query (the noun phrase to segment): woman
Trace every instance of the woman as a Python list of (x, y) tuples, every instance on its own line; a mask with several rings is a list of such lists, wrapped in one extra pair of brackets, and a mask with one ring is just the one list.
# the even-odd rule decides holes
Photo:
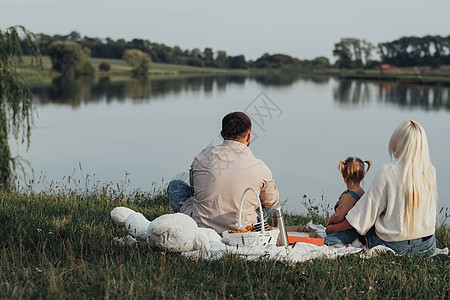
[(389, 153), (396, 158), (395, 162), (383, 165), (375, 176), (369, 189), (348, 213), (344, 221), (327, 227), (327, 234), (348, 229), (355, 228), (361, 235), (366, 235), (367, 243), (369, 248), (379, 245), (384, 245), (392, 249), (397, 253), (405, 254), (430, 255), (436, 247), (435, 234), (435, 229), (437, 198), (435, 169), (430, 161), (427, 138), (423, 127), (415, 121), (403, 121), (394, 132), (389, 143)]

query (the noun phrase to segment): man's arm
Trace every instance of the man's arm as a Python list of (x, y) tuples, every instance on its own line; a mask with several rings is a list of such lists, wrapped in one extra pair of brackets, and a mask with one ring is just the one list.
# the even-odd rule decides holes
[(271, 178), (273, 179), (264, 181), (264, 182), (263, 186), (260, 191), (260, 195), (261, 203), (264, 207), (271, 208), (273, 207), (279, 203), (279, 194), (274, 181), (273, 177)]

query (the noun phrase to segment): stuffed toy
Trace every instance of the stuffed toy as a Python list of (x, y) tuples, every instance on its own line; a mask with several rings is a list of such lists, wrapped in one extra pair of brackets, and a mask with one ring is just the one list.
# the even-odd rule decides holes
[(181, 252), (205, 249), (210, 250), (210, 241), (221, 241), (221, 237), (212, 229), (204, 228), (199, 228), (194, 220), (187, 215), (180, 213), (162, 215), (151, 222), (146, 219), (143, 215), (125, 207), (116, 207), (111, 212), (111, 217), (115, 223), (122, 226), (125, 225), (130, 235), (140, 240), (147, 240), (153, 246), (175, 252)]

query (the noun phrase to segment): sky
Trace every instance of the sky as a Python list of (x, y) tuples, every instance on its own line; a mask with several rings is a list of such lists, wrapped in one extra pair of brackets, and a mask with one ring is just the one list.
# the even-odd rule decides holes
[(134, 38), (146, 39), (171, 46), (177, 45), (184, 49), (211, 47), (214, 51), (223, 50), (229, 55), (245, 55), (246, 59), (256, 59), (265, 53), (283, 53), (302, 59), (312, 59), (319, 56), (325, 56), (333, 61), (332, 52), (334, 46), (341, 38), (350, 37), (365, 39), (373, 44), (395, 40), (403, 36), (450, 35), (450, 0), (293, 0), (289, 1), (241, 0), (216, 1), (212, 0), (163, 0), (159, 1), (145, 0), (13, 0), (0, 0), (0, 30), (19, 23), (34, 33), (57, 34), (67, 34), (75, 30), (83, 36), (130, 40)]

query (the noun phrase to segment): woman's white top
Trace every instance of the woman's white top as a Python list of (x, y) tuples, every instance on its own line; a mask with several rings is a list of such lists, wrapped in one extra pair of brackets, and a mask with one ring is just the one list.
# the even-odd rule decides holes
[[(405, 203), (406, 199), (405, 194), (401, 186), (401, 165), (394, 163), (389, 163), (382, 166), (375, 176), (369, 189), (349, 212), (346, 217), (348, 221), (360, 234), (365, 235), (369, 229), (375, 225), (375, 233), (382, 239), (389, 242), (409, 240), (428, 236), (434, 234), (435, 230), (437, 199), (433, 199), (432, 203), (422, 203), (419, 214), (416, 218), (414, 228), (410, 230), (406, 227), (405, 218)], [(426, 197), (421, 198), (426, 200)]]

